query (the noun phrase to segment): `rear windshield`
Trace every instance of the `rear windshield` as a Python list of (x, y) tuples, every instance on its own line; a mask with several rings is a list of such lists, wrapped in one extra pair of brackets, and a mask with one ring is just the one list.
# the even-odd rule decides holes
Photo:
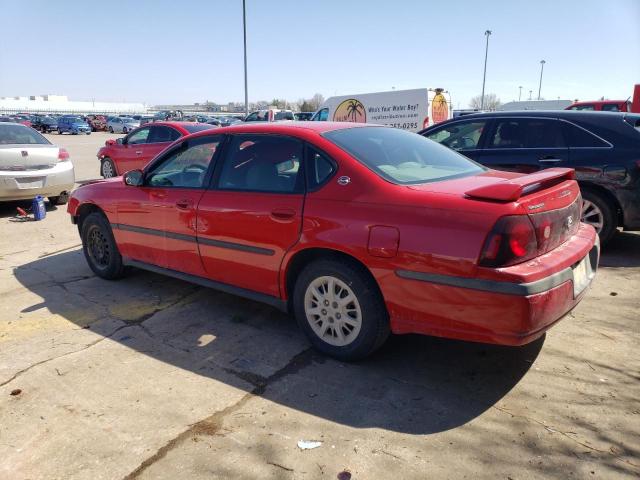
[(15, 144), (51, 144), (46, 138), (36, 131), (31, 128), (22, 125), (0, 124), (0, 145)]
[(400, 184), (418, 184), (478, 174), (486, 169), (465, 157), (439, 144), (414, 133), (394, 128), (376, 127), (362, 127), (336, 130), (324, 133), (323, 136), (349, 153), (380, 176), (393, 183)]
[(195, 124), (193, 125), (182, 125), (189, 133), (193, 133), (201, 131), (208, 130), (213, 128), (213, 126), (208, 124)]

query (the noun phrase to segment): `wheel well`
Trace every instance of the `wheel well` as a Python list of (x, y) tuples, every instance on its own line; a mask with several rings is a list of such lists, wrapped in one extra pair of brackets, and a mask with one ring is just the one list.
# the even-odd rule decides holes
[(104, 215), (104, 211), (94, 204), (82, 204), (78, 209), (76, 213), (76, 217), (77, 221), (76, 221), (78, 228), (80, 234), (82, 234), (82, 226), (84, 221), (89, 214), (96, 212), (98, 212)]
[(342, 262), (348, 263), (362, 272), (372, 281), (381, 297), (383, 297), (378, 284), (370, 270), (358, 259), (346, 253), (335, 250), (320, 248), (309, 248), (296, 253), (289, 262), (286, 273), (286, 280), (285, 284), (288, 307), (291, 312), (292, 295), (296, 280), (301, 271), (309, 264), (314, 261), (321, 259), (333, 259)]
[(590, 183), (579, 183), (581, 190), (587, 190), (602, 197), (606, 201), (614, 208), (616, 216), (617, 226), (623, 225), (623, 214), (621, 206), (616, 197), (608, 190), (596, 184)]

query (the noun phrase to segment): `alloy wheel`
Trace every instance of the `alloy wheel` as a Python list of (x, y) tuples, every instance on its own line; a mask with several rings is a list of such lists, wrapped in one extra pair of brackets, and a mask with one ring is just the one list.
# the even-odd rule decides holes
[(102, 166), (102, 174), (103, 178), (111, 178), (115, 176), (115, 174), (113, 166), (111, 162), (107, 160), (108, 161), (103, 161)]
[(583, 202), (581, 214), (581, 221), (587, 224), (592, 225), (596, 230), (599, 234), (602, 230), (604, 222), (604, 215), (601, 209), (594, 203), (583, 198)]
[(96, 267), (100, 269), (106, 269), (109, 265), (111, 254), (111, 249), (107, 238), (102, 231), (97, 225), (93, 225), (88, 233), (87, 238), (88, 242), (87, 249), (89, 256)]
[(320, 276), (310, 283), (305, 292), (304, 303), (306, 318), (315, 334), (323, 341), (331, 345), (340, 347), (348, 345), (356, 339), (362, 327), (362, 311), (357, 298), (352, 289), (344, 281), (332, 276)]

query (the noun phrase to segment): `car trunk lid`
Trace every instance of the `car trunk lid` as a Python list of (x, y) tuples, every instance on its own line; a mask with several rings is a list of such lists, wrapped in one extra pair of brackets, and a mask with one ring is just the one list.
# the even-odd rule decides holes
[(50, 168), (56, 165), (60, 149), (56, 146), (48, 144), (40, 145), (0, 145), (0, 170), (5, 171), (17, 171), (38, 170)]

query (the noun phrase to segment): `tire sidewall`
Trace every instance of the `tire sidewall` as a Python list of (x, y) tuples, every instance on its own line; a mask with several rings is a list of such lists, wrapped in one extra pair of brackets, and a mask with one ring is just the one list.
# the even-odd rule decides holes
[[(324, 353), (340, 360), (349, 361), (361, 359), (375, 351), (385, 340), (389, 332), (388, 316), (385, 305), (377, 288), (365, 274), (353, 266), (332, 260), (320, 260), (314, 262), (303, 269), (296, 282), (293, 295), (293, 310), (298, 324), (315, 348)], [(351, 288), (357, 298), (361, 309), (362, 319), (361, 329), (356, 339), (348, 345), (339, 347), (327, 343), (320, 339), (310, 325), (307, 319), (305, 309), (305, 295), (308, 285), (316, 279), (323, 276), (332, 276), (338, 278)]]
[(601, 195), (590, 190), (586, 189), (582, 191), (582, 197), (594, 204), (600, 209), (603, 215), (603, 227), (599, 235), (601, 244), (604, 244), (608, 242), (616, 232), (617, 225), (615, 211), (608, 201), (604, 199)]
[[(117, 247), (111, 228), (108, 221), (104, 215), (97, 212), (88, 215), (82, 225), (82, 230), (81, 235), (84, 255), (87, 262), (92, 271), (98, 276), (105, 279), (114, 279), (121, 276), (123, 269), (122, 258)], [(94, 226), (99, 228), (107, 239), (109, 246), (112, 253), (108, 264), (104, 269), (95, 264), (88, 251), (88, 235)]]

